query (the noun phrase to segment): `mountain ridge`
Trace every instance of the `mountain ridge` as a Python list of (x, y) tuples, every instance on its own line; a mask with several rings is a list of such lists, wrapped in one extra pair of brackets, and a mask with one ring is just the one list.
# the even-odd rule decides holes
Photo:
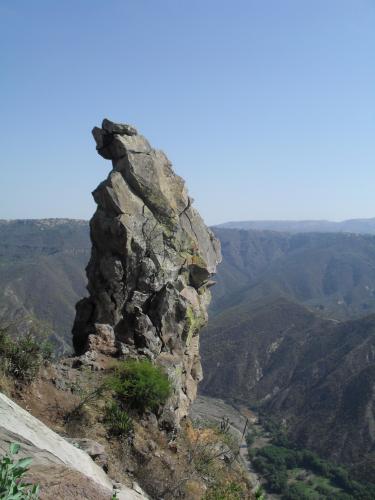
[(249, 229), (258, 230), (268, 230), (282, 232), (290, 232), (294, 233), (303, 232), (342, 232), (366, 234), (375, 234), (375, 217), (373, 218), (357, 218), (340, 221), (318, 220), (259, 220), (231, 221), (217, 224), (212, 227), (217, 228)]
[(237, 304), (257, 302), (263, 297), (268, 300), (270, 296), (282, 296), (311, 308), (321, 315), (341, 319), (346, 319), (362, 316), (375, 311), (375, 236), (346, 233), (301, 233), (295, 234), (264, 231), (216, 228), (215, 233), (222, 243), (223, 260), (217, 278), (217, 285), (214, 290), (212, 309), (214, 313)]
[(278, 420), (293, 441), (339, 463), (344, 463), (351, 467), (359, 477), (368, 479), (375, 470), (374, 433), (375, 400), (374, 396), (375, 366), (375, 313), (362, 318), (342, 322), (322, 318), (303, 306), (283, 299), (279, 299), (247, 310), (247, 314), (239, 307), (224, 312), (213, 319), (202, 336), (201, 348), (204, 376), (200, 389), (203, 394), (250, 406)]

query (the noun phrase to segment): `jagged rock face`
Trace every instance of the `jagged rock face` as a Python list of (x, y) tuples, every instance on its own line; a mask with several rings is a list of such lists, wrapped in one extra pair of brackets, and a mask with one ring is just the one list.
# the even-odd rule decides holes
[(173, 172), (171, 164), (163, 152), (152, 149), (148, 141), (129, 125), (117, 124), (104, 120), (101, 128), (93, 128), (98, 153), (106, 159), (112, 160), (113, 169), (106, 180), (97, 187), (93, 194), (98, 207), (90, 223), (92, 246), (92, 256), (87, 268), (89, 297), (79, 301), (73, 332), (74, 346), (78, 354), (90, 351), (101, 351), (112, 355), (145, 356), (165, 367), (173, 383), (174, 393), (163, 413), (163, 418), (174, 426), (185, 416), (191, 401), (195, 398), (197, 386), (202, 377), (199, 349), (199, 330), (207, 323), (207, 309), (210, 299), (209, 288), (213, 283), (210, 279), (221, 259), (219, 242), (205, 225), (197, 211), (193, 208), (183, 180)]

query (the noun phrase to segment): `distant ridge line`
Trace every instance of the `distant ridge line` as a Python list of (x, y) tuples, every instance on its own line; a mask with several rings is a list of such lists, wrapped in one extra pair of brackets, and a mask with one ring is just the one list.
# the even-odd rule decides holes
[(349, 233), (370, 234), (375, 234), (375, 217), (373, 218), (366, 218), (350, 219), (338, 222), (326, 220), (260, 220), (238, 221), (232, 221), (212, 226), (218, 228), (253, 230), (269, 230), (273, 231), (297, 233), (302, 232), (335, 232), (340, 233), (345, 232)]

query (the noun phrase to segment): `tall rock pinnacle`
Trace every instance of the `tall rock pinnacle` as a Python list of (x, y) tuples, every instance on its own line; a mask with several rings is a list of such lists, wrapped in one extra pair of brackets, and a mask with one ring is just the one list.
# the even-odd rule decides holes
[(199, 349), (199, 331), (206, 323), (210, 292), (211, 279), (221, 258), (219, 242), (205, 225), (197, 211), (193, 208), (183, 180), (173, 172), (170, 162), (162, 151), (154, 150), (143, 136), (139, 135), (134, 127), (124, 124), (117, 124), (105, 119), (101, 128), (93, 128), (98, 153), (106, 159), (112, 160), (113, 171), (92, 193), (98, 207), (90, 222), (92, 246), (92, 253), (87, 269), (89, 297), (78, 302), (73, 334), (73, 342), (77, 354), (94, 351), (121, 357), (146, 357), (165, 368), (174, 387), (173, 395), (164, 410), (162, 417), (166, 424), (175, 425), (186, 415), (190, 404), (196, 395), (197, 385), (202, 377)]

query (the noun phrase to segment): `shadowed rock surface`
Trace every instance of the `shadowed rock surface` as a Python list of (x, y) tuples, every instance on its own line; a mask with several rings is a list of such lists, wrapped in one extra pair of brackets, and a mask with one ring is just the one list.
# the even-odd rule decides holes
[(112, 355), (122, 355), (126, 357), (146, 357), (165, 367), (174, 386), (174, 393), (164, 410), (162, 419), (168, 425), (174, 426), (186, 415), (191, 401), (195, 398), (197, 385), (202, 377), (199, 349), (199, 330), (207, 323), (207, 309), (210, 299), (211, 278), (221, 257), (219, 243), (193, 207), (183, 180), (173, 172), (171, 164), (163, 152), (153, 149), (145, 138), (129, 125), (117, 124), (104, 120), (101, 128), (93, 128), (98, 154), (112, 161), (113, 169), (106, 180), (99, 185), (93, 193), (97, 209), (90, 223), (92, 252), (87, 271), (89, 297), (78, 302), (73, 334), (73, 341), (76, 352), (97, 351)]

